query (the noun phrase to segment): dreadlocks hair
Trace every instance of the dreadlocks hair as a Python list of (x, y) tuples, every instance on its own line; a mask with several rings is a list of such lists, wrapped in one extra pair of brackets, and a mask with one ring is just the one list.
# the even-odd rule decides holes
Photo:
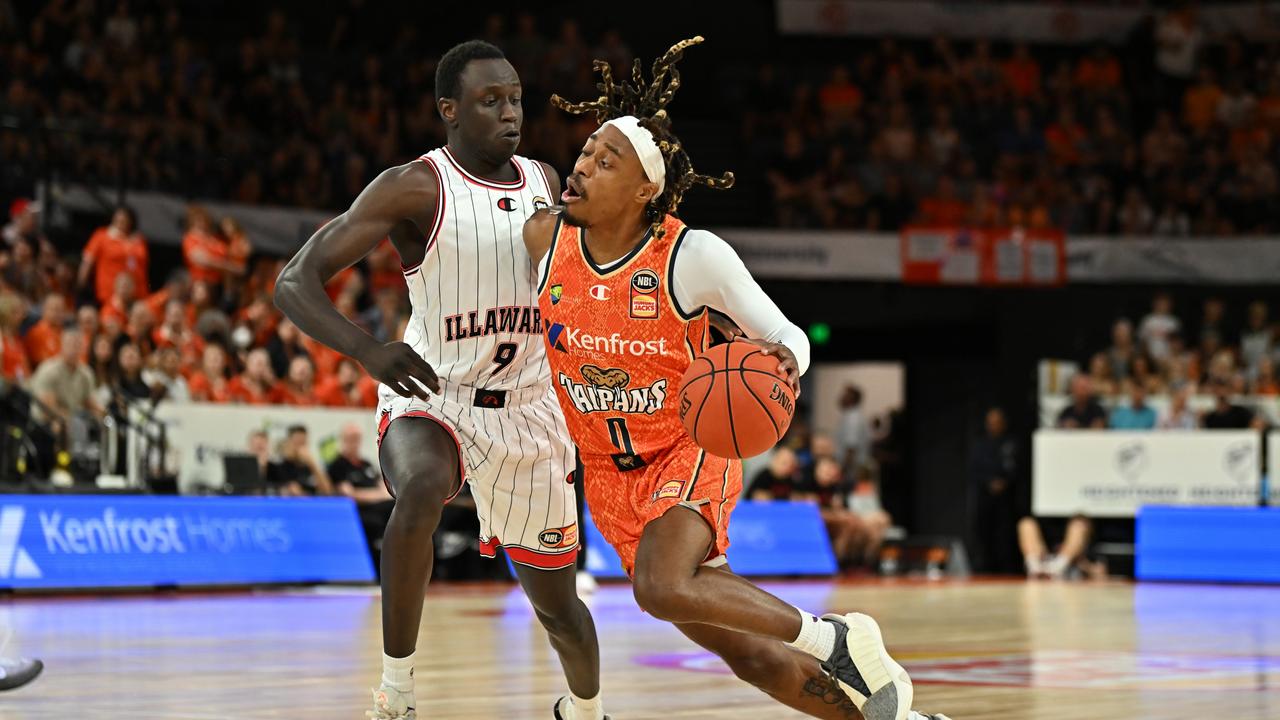
[(697, 184), (720, 190), (734, 185), (734, 174), (728, 171), (718, 178), (696, 173), (688, 155), (679, 139), (672, 133), (670, 117), (665, 109), (681, 85), (680, 75), (675, 66), (687, 48), (704, 42), (702, 35), (678, 42), (652, 64), (652, 81), (646, 85), (643, 80), (642, 63), (638, 58), (634, 61), (630, 81), (615, 82), (609, 62), (596, 59), (592, 68), (600, 73), (601, 81), (596, 86), (603, 94), (595, 101), (572, 103), (555, 94), (550, 100), (555, 107), (575, 115), (592, 114), (600, 125), (615, 118), (631, 115), (638, 119), (640, 125), (652, 134), (663, 158), (665, 167), (665, 189), (646, 206), (646, 218), (655, 225), (656, 234), (662, 234), (658, 226), (666, 214), (675, 215), (686, 191)]

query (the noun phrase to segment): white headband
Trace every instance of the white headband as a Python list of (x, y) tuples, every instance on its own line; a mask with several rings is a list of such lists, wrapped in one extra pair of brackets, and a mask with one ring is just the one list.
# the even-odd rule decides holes
[(603, 126), (613, 126), (626, 136), (635, 150), (647, 178), (652, 182), (656, 183), (658, 188), (655, 197), (663, 192), (665, 187), (665, 162), (652, 134), (640, 125), (636, 117), (627, 115), (605, 122)]

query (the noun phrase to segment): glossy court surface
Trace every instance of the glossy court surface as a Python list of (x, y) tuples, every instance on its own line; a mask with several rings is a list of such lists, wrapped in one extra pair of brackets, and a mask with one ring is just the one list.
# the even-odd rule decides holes
[[(806, 582), (769, 584), (775, 593), (807, 609), (869, 612), (879, 619), (891, 650), (913, 675), (918, 709), (946, 713), (956, 720), (1241, 719), (1280, 718), (1280, 588), (1166, 585), (1026, 583), (1017, 581), (930, 583), (868, 581), (859, 583)], [(0, 600), (0, 626), (15, 630), (7, 652), (43, 657), (45, 675), (25, 689), (0, 695), (0, 718), (7, 720), (86, 719), (361, 718), (380, 669), (379, 602), (376, 591), (360, 588), (236, 594), (57, 598), (23, 597)], [(524, 598), (510, 585), (434, 586), (429, 595), (417, 661), (419, 717), (453, 720), (549, 719), (551, 704), (565, 687), (556, 661)], [(724, 667), (669, 627), (638, 612), (627, 585), (606, 585), (589, 601), (600, 630), (606, 707), (616, 720), (799, 718), (730, 676)]]

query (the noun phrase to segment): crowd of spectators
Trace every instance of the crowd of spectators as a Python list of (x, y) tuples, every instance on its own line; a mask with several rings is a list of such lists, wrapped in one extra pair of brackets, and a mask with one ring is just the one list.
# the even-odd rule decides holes
[(834, 438), (823, 434), (811, 434), (803, 421), (794, 423), (791, 431), (770, 456), (768, 463), (751, 478), (745, 490), (745, 498), (757, 501), (808, 501), (818, 504), (831, 540), (833, 552), (840, 567), (857, 568), (873, 566), (879, 561), (879, 552), (893, 520), (881, 503), (882, 462), (893, 463), (888, 451), (892, 444), (887, 426), (877, 431), (862, 409), (862, 391), (854, 385), (845, 388), (840, 399), (841, 411), (840, 425)]
[(1060, 48), (953, 42), (942, 36), (927, 44), (885, 39), (801, 83), (783, 63), (764, 63), (747, 101), (743, 131), (744, 147), (757, 150), (771, 186), (776, 222), (785, 226), (895, 230), (906, 222), (943, 225), (1059, 227), (1069, 233), (1106, 235), (1221, 236), (1274, 232), (1280, 228), (1276, 133), (1280, 128), (1280, 44), (1249, 46), (1239, 37), (1209, 37), (1193, 6), (1167, 11), (1133, 34), (1123, 47)]
[[(1111, 328), (1111, 345), (1093, 354), (1081, 372), (1070, 380), (1070, 403), (1057, 418), (1058, 427), (1077, 429), (1172, 429), (1264, 427), (1274, 419), (1258, 408), (1265, 399), (1280, 397), (1275, 365), (1280, 361), (1280, 326), (1271, 319), (1268, 303), (1259, 300), (1248, 303), (1242, 324), (1231, 325), (1228, 305), (1218, 297), (1205, 300), (1191, 336), (1188, 323), (1177, 315), (1171, 295), (1162, 292), (1154, 297), (1150, 311), (1136, 325), (1128, 318), (1117, 319)], [(1190, 400), (1197, 395), (1212, 395), (1214, 407), (1196, 411)], [(1167, 406), (1160, 413), (1147, 402), (1151, 396), (1168, 396)], [(1236, 398), (1248, 398), (1243, 405)]]
[[(716, 123), (715, 134), (684, 124), (702, 150), (725, 142), (725, 117), (741, 119), (736, 215), (740, 222), (892, 231), (907, 223), (1054, 226), (1076, 234), (1212, 236), (1273, 232), (1280, 228), (1277, 131), (1280, 127), (1280, 43), (1249, 45), (1241, 37), (1208, 35), (1193, 5), (1161, 12), (1120, 45), (1064, 46), (886, 39), (818, 60), (781, 53), (745, 68), (726, 69), (704, 91), (733, 113), (682, 118)], [(435, 38), (424, 38), (418, 23), (381, 21), (360, 0), (349, 0), (323, 28), (272, 5), (249, 11), (230, 39), (216, 35), (218, 25), (176, 4), (51, 0), (28, 18), (0, 0), (0, 115), (21, 119), (54, 118), (69, 131), (48, 136), (42, 151), (29, 134), (0, 132), (0, 165), (32, 182), (39, 153), (48, 153), (62, 176), (218, 199), (335, 210), (343, 208), (380, 169), (412, 159), (446, 139), (434, 105)], [(502, 46), (522, 77), (528, 98), (521, 152), (568, 171), (592, 120), (555, 111), (545, 99), (553, 91), (572, 98), (594, 95), (593, 58), (607, 59), (619, 75), (633, 56), (618, 30), (586, 35), (575, 20), (492, 13), (473, 34)]]

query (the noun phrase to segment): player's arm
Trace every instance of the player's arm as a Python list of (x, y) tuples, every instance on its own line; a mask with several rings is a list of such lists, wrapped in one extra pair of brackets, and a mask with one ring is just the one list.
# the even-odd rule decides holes
[(674, 262), (672, 281), (676, 304), (686, 315), (704, 307), (722, 312), (738, 326), (749, 340), (761, 346), (766, 354), (777, 355), (780, 360), (779, 369), (788, 379), (795, 391), (799, 393), (799, 376), (808, 370), (810, 355), (809, 341), (804, 332), (787, 318), (756, 282), (732, 248), (715, 234), (702, 230), (689, 230), (682, 240)]
[(301, 330), (325, 345), (359, 362), (371, 376), (405, 397), (415, 396), (426, 399), (428, 394), (419, 383), (438, 393), (439, 386), (435, 371), (415, 351), (403, 342), (380, 343), (337, 310), (325, 292), (324, 285), (338, 273), (362, 259), (396, 228), (405, 223), (416, 225), (421, 235), (429, 231), (437, 200), (437, 183), (433, 171), (424, 163), (414, 162), (384, 171), (359, 195), (347, 211), (319, 229), (289, 262), (278, 279), (274, 295), (275, 304)]
[(529, 256), (537, 268), (549, 251), (559, 210), (556, 204), (559, 200), (561, 191), (561, 182), (555, 170), (549, 164), (538, 162), (546, 176), (552, 197), (549, 201), (553, 207), (538, 210), (526, 220), (523, 230), (523, 237)]

